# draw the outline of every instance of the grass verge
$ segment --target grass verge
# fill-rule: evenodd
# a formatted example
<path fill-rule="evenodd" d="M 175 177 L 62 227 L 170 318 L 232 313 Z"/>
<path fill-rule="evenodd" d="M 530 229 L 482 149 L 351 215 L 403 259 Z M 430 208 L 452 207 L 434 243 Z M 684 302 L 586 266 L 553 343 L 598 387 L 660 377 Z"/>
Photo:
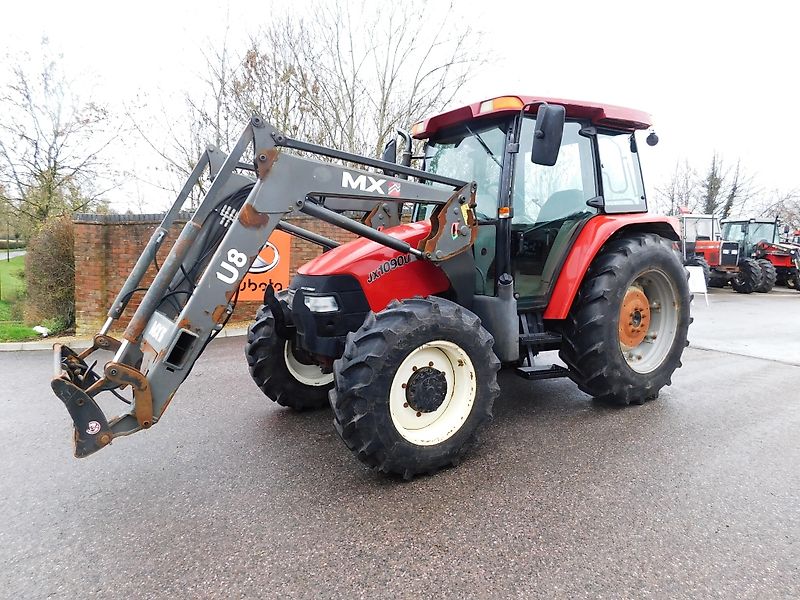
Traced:
<path fill-rule="evenodd" d="M 20 276 L 24 271 L 24 255 L 7 261 L 0 256 L 0 342 L 21 341 L 32 339 L 36 339 L 40 337 L 33 329 L 25 325 L 20 320 L 14 305 L 18 298 L 24 297 L 25 289 L 25 282 Z"/>

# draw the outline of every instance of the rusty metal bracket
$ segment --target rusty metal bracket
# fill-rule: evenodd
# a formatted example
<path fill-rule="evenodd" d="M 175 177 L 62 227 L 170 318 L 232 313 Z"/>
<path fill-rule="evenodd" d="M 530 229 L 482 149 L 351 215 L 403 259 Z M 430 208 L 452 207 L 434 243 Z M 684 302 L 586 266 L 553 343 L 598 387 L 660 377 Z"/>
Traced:
<path fill-rule="evenodd" d="M 122 387 L 130 384 L 134 394 L 134 415 L 139 425 L 145 430 L 153 424 L 153 402 L 150 388 L 146 376 L 136 369 L 124 364 L 109 361 L 104 370 L 105 378 L 110 382 Z"/>
<path fill-rule="evenodd" d="M 363 219 L 363 223 L 368 226 L 378 230 L 394 226 L 400 224 L 400 206 L 395 202 L 384 202 L 374 207 Z"/>
<path fill-rule="evenodd" d="M 475 214 L 477 185 L 473 182 L 462 187 L 454 192 L 444 204 L 436 207 L 431 217 L 432 228 L 430 235 L 421 242 L 419 249 L 425 253 L 425 257 L 434 262 L 440 262 L 451 258 L 467 250 L 474 244 L 477 233 L 477 219 Z"/>

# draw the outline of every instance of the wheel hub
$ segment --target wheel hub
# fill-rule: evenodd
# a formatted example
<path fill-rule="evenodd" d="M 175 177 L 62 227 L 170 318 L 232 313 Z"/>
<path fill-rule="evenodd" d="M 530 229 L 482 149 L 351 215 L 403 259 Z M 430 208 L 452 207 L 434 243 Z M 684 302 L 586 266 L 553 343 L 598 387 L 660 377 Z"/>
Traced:
<path fill-rule="evenodd" d="M 410 408 L 420 413 L 430 413 L 436 411 L 444 402 L 447 392 L 447 381 L 443 372 L 431 367 L 427 366 L 418 369 L 411 375 L 405 387 L 406 400 Z"/>
<path fill-rule="evenodd" d="M 621 344 L 632 349 L 642 343 L 649 329 L 651 315 L 649 301 L 643 290 L 638 287 L 633 286 L 628 288 L 622 303 L 619 320 L 619 336 Z"/>

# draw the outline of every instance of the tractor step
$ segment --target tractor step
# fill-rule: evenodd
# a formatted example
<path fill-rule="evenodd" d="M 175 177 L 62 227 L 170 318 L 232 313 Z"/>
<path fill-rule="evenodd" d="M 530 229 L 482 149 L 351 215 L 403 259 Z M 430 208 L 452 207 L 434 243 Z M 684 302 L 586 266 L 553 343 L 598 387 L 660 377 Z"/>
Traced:
<path fill-rule="evenodd" d="M 570 373 L 568 369 L 559 365 L 553 364 L 548 367 L 538 365 L 530 366 L 521 366 L 516 368 L 515 373 L 519 376 L 529 380 L 540 380 L 566 377 L 570 377 Z"/>
<path fill-rule="evenodd" d="M 536 332 L 534 333 L 522 334 L 518 337 L 521 344 L 538 346 L 543 345 L 547 346 L 552 345 L 560 346 L 563 337 L 560 334 L 548 332 Z"/>

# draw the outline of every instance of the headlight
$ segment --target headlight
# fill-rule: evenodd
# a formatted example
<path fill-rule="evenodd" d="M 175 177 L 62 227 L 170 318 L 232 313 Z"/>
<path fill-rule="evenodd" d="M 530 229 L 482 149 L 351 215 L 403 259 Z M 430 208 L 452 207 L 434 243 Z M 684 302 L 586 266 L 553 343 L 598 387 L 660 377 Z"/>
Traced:
<path fill-rule="evenodd" d="M 304 304 L 308 307 L 311 312 L 321 313 L 337 312 L 339 308 L 335 296 L 310 296 L 306 295 L 304 298 Z"/>

